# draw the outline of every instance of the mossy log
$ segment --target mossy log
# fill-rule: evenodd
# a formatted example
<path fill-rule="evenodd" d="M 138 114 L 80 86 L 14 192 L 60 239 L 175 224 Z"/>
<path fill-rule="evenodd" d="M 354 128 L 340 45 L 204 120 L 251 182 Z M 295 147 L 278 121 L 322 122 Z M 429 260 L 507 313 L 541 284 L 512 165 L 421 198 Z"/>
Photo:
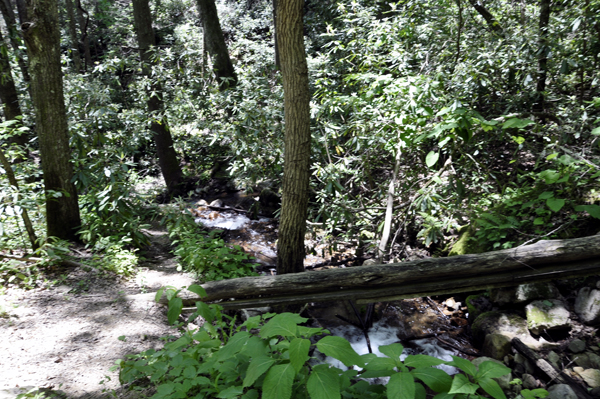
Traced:
<path fill-rule="evenodd" d="M 351 299 L 360 304 L 387 300 L 474 291 L 497 287 L 513 286 L 530 282 L 572 278 L 600 273 L 600 235 L 575 239 L 541 241 L 534 244 L 505 250 L 443 258 L 432 258 L 399 263 L 260 277 L 249 277 L 209 282 L 202 284 L 208 295 L 201 300 L 207 302 L 218 302 L 226 308 L 242 308 L 274 305 Z M 191 305 L 200 299 L 194 294 L 181 293 L 185 304 Z"/>

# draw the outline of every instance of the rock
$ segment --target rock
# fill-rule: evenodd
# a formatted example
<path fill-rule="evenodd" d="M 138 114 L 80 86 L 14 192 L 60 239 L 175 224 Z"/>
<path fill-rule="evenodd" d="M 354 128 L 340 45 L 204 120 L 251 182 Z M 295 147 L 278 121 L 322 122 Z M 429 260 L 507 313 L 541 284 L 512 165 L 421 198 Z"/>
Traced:
<path fill-rule="evenodd" d="M 547 359 L 551 364 L 551 365 L 555 367 L 556 369 L 561 370 L 562 368 L 559 363 L 560 361 L 560 357 L 556 352 L 552 351 L 550 351 L 547 355 Z"/>
<path fill-rule="evenodd" d="M 507 391 L 511 389 L 510 381 L 512 380 L 512 374 L 508 372 L 508 374 L 497 378 L 493 378 L 499 385 L 503 391 Z M 501 361 L 484 356 L 472 360 L 473 364 L 478 367 L 485 361 L 491 361 L 499 364 L 504 365 Z"/>
<path fill-rule="evenodd" d="M 558 384 L 551 386 L 548 390 L 549 394 L 545 399 L 578 399 L 577 395 L 569 385 L 565 384 Z"/>
<path fill-rule="evenodd" d="M 581 367 L 574 367 L 573 369 L 586 383 L 586 384 L 592 388 L 600 387 L 600 370 L 596 369 L 584 369 Z"/>
<path fill-rule="evenodd" d="M 491 311 L 484 313 L 477 317 L 471 327 L 473 336 L 476 342 L 482 345 L 486 335 L 493 334 L 500 334 L 505 336 L 510 340 L 515 337 L 519 337 L 521 341 L 531 348 L 538 349 L 552 345 L 542 338 L 538 341 L 531 336 L 527 326 L 527 322 L 522 318 L 517 315 L 495 311 Z"/>
<path fill-rule="evenodd" d="M 490 300 L 495 303 L 501 306 L 509 304 L 515 304 L 527 302 L 537 299 L 546 298 L 557 298 L 561 295 L 555 285 L 551 283 L 534 283 L 532 284 L 523 284 L 515 287 L 496 289 L 490 290 Z"/>
<path fill-rule="evenodd" d="M 570 329 L 570 314 L 562 301 L 555 299 L 541 301 L 537 300 L 530 303 L 525 307 L 528 328 L 535 334 L 540 334 L 545 330 Z"/>
<path fill-rule="evenodd" d="M 533 375 L 526 373 L 522 375 L 521 379 L 523 384 L 522 385 L 524 389 L 529 389 L 531 390 L 537 388 L 539 384 L 537 380 Z"/>
<path fill-rule="evenodd" d="M 575 339 L 569 343 L 568 348 L 571 352 L 575 353 L 579 353 L 583 352 L 586 348 L 586 343 L 580 339 Z"/>
<path fill-rule="evenodd" d="M 363 262 L 362 266 L 370 266 L 379 264 L 378 260 L 373 258 L 371 259 L 367 259 Z"/>
<path fill-rule="evenodd" d="M 600 291 L 589 287 L 583 287 L 579 292 L 576 299 L 574 309 L 577 314 L 583 323 L 590 324 L 597 324 L 600 320 Z"/>
<path fill-rule="evenodd" d="M 523 374 L 533 374 L 535 371 L 535 369 L 531 363 L 526 357 L 519 353 L 518 353 L 514 356 L 514 360 L 517 365 L 521 365 L 521 366 L 523 370 Z"/>
<path fill-rule="evenodd" d="M 223 201 L 220 199 L 215 199 L 217 200 L 213 200 L 209 205 L 209 206 L 214 207 L 223 207 Z"/>
<path fill-rule="evenodd" d="M 581 367 L 584 368 L 593 368 L 593 367 L 588 355 L 585 353 L 581 353 L 583 354 L 578 354 L 572 357 L 576 365 Z"/>
<path fill-rule="evenodd" d="M 509 338 L 504 335 L 500 334 L 489 334 L 485 337 L 483 346 L 482 351 L 484 355 L 498 360 L 502 360 L 506 355 L 510 354 L 512 348 L 511 343 Z"/>
<path fill-rule="evenodd" d="M 483 294 L 478 294 L 476 295 L 471 295 L 466 298 L 466 302 L 468 314 L 468 321 L 473 322 L 479 315 L 492 309 L 492 305 L 488 298 Z"/>
<path fill-rule="evenodd" d="M 208 204 L 206 200 L 202 199 L 201 199 L 196 202 L 196 206 L 200 207 L 203 206 L 208 206 Z"/>

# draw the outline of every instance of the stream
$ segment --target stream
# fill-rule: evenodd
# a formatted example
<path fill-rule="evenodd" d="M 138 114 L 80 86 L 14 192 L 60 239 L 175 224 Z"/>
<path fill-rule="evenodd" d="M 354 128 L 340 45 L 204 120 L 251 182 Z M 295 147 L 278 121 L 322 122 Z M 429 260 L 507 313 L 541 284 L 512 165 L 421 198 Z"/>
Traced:
<path fill-rule="evenodd" d="M 373 353 L 382 356 L 378 350 L 379 346 L 400 342 L 405 346 L 404 354 L 425 354 L 445 360 L 452 360 L 451 355 L 460 356 L 471 360 L 479 354 L 472 345 L 463 298 L 456 296 L 451 298 L 431 297 L 409 299 L 375 304 L 370 307 L 364 305 L 359 309 L 347 301 L 310 304 L 307 310 L 316 327 L 326 328 L 333 334 L 346 338 L 358 354 L 369 353 L 369 342 Z M 226 242 L 241 246 L 246 253 L 256 257 L 256 271 L 263 275 L 273 275 L 276 271 L 276 255 L 277 223 L 275 219 L 264 217 L 252 221 L 242 210 L 228 210 L 219 199 L 209 205 L 204 201 L 199 201 L 192 210 L 197 222 L 210 229 L 220 229 L 224 231 L 222 235 Z M 307 256 L 304 263 L 307 271 L 338 267 L 346 267 L 357 263 L 351 246 L 343 246 L 335 252 L 318 236 L 313 236 L 305 241 L 308 248 L 313 248 L 312 254 Z M 320 359 L 340 368 L 345 368 L 338 360 L 324 357 Z M 450 374 L 456 373 L 456 369 L 449 366 L 438 366 Z"/>

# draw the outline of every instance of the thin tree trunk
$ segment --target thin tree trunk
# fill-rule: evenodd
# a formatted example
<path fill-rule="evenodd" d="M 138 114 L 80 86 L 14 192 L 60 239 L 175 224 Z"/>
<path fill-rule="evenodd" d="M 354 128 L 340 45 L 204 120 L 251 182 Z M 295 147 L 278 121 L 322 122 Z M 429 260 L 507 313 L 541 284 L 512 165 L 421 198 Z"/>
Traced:
<path fill-rule="evenodd" d="M 85 64 L 85 71 L 92 67 L 92 62 L 88 31 L 89 16 L 87 12 L 83 8 L 80 0 L 76 0 L 78 18 L 80 27 L 81 37 L 81 43 L 83 47 L 84 52 Z"/>
<path fill-rule="evenodd" d="M 20 43 L 22 38 L 15 17 L 12 7 L 9 0 L 0 0 L 0 11 L 2 14 L 8 29 L 8 34 L 9 40 L 17 58 L 17 62 L 21 71 L 24 81 L 28 83 L 30 79 L 27 62 L 24 58 L 24 54 L 20 48 Z"/>
<path fill-rule="evenodd" d="M 469 2 L 475 9 L 484 19 L 491 30 L 495 33 L 504 38 L 504 30 L 503 28 L 496 19 L 491 12 L 488 11 L 483 5 L 480 0 L 469 0 Z"/>
<path fill-rule="evenodd" d="M 220 91 L 228 88 L 233 87 L 237 84 L 237 76 L 230 58 L 218 17 L 216 6 L 214 0 L 196 0 L 198 10 L 203 28 L 204 38 L 207 50 L 211 57 L 215 76 L 219 84 Z"/>
<path fill-rule="evenodd" d="M 280 58 L 284 93 L 285 141 L 283 187 L 281 215 L 279 229 L 277 274 L 303 272 L 305 254 L 304 241 L 306 229 L 306 222 L 310 173 L 309 169 L 311 144 L 310 123 L 310 97 L 308 83 L 308 74 L 303 35 L 303 0 L 278 0 L 277 28 L 280 52 Z"/>
<path fill-rule="evenodd" d="M 60 37 L 57 0 L 27 0 L 27 11 L 28 19 L 22 25 L 30 63 L 32 99 L 36 114 L 36 128 L 38 135 L 42 169 L 46 194 L 46 215 L 48 236 L 54 236 L 62 239 L 77 240 L 76 233 L 81 224 L 77 192 L 72 181 L 73 177 L 66 110 L 63 95 L 63 86 L 60 55 Z"/>
<path fill-rule="evenodd" d="M 153 133 L 153 138 L 156 146 L 159 163 L 168 191 L 172 196 L 178 193 L 182 179 L 182 173 L 177 156 L 173 145 L 173 141 L 166 118 L 162 114 L 163 110 L 162 89 L 161 85 L 155 78 L 151 76 L 152 54 L 152 47 L 155 46 L 155 39 L 148 0 L 133 0 L 134 17 L 141 58 L 143 74 L 153 81 L 148 94 L 149 98 L 147 103 L 151 121 L 151 129 Z"/>
<path fill-rule="evenodd" d="M 549 52 L 547 39 L 551 0 L 541 0 L 540 5 L 539 28 L 539 37 L 538 41 L 539 47 L 538 54 L 539 52 L 538 61 L 538 76 L 536 88 L 536 101 L 534 105 L 534 112 L 543 113 L 545 108 L 545 96 L 547 73 L 547 57 Z"/>
<path fill-rule="evenodd" d="M 5 170 L 9 183 L 15 188 L 17 197 L 16 196 L 16 201 L 18 204 L 21 200 L 21 195 L 19 191 L 19 186 L 11 166 L 8 160 L 3 153 L 2 149 L 0 149 L 0 163 Z M 31 222 L 28 215 L 27 209 L 21 207 L 21 216 L 25 226 L 33 251 L 36 251 L 39 247 L 39 243 Z"/>
<path fill-rule="evenodd" d="M 386 210 L 384 226 L 381 239 L 379 244 L 377 257 L 380 263 L 383 263 L 385 251 L 389 240 L 391 229 L 393 214 L 393 209 L 395 190 L 396 182 L 402 154 L 401 149 L 402 141 L 398 142 L 397 151 L 393 173 L 388 189 Z"/>
<path fill-rule="evenodd" d="M 274 23 L 273 27 L 274 31 L 273 33 L 274 43 L 275 63 L 276 69 L 280 70 L 281 68 L 279 56 L 279 48 L 277 36 L 277 0 L 272 0 L 273 14 L 273 19 Z"/>
<path fill-rule="evenodd" d="M 71 56 L 73 60 L 73 65 L 74 69 L 78 74 L 81 70 L 81 60 L 79 48 L 79 42 L 77 36 L 77 22 L 74 7 L 73 0 L 65 0 L 68 22 L 68 28 L 71 50 Z"/>

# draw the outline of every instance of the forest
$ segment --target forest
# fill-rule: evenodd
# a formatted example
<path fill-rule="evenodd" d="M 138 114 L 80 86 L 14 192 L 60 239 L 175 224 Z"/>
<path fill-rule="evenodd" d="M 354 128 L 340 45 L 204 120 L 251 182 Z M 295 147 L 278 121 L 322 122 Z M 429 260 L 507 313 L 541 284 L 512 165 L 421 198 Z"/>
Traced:
<path fill-rule="evenodd" d="M 234 210 L 252 219 L 269 218 L 276 224 L 276 252 L 272 274 L 304 273 L 307 255 L 321 255 L 325 266 L 392 263 L 513 249 L 543 240 L 570 239 L 592 236 L 600 231 L 600 5 L 599 0 L 273 0 L 0 0 L 0 234 L 0 295 L 13 288 L 34 289 L 47 283 L 56 267 L 76 267 L 86 264 L 126 278 L 135 277 L 144 250 L 151 242 L 146 231 L 154 224 L 166 229 L 181 269 L 194 273 L 199 283 L 261 274 L 253 257 L 218 231 L 210 231 L 195 220 L 195 210 Z M 259 397 L 251 387 L 264 375 L 245 378 L 243 388 L 206 397 Z M 291 360 L 296 375 L 277 362 L 280 374 L 293 380 L 304 372 L 304 360 Z M 173 323 L 181 311 L 175 290 L 165 289 L 170 304 L 169 321 Z M 282 313 L 271 320 L 302 329 L 301 316 Z M 220 312 L 199 307 L 201 317 L 227 324 Z M 308 339 L 319 332 L 306 330 L 301 341 L 285 342 L 302 353 Z M 423 397 L 418 383 L 408 394 L 388 391 L 388 398 Z M 335 398 L 337 393 L 320 394 L 307 373 L 310 398 Z M 473 377 L 489 396 L 500 395 L 481 377 Z M 272 398 L 290 397 L 268 378 Z M 391 380 L 412 386 L 403 372 Z M 329 368 L 311 375 L 334 379 Z M 197 295 L 205 295 L 203 287 L 193 286 Z M 219 198 L 233 201 L 227 204 L 210 202 Z"/>

